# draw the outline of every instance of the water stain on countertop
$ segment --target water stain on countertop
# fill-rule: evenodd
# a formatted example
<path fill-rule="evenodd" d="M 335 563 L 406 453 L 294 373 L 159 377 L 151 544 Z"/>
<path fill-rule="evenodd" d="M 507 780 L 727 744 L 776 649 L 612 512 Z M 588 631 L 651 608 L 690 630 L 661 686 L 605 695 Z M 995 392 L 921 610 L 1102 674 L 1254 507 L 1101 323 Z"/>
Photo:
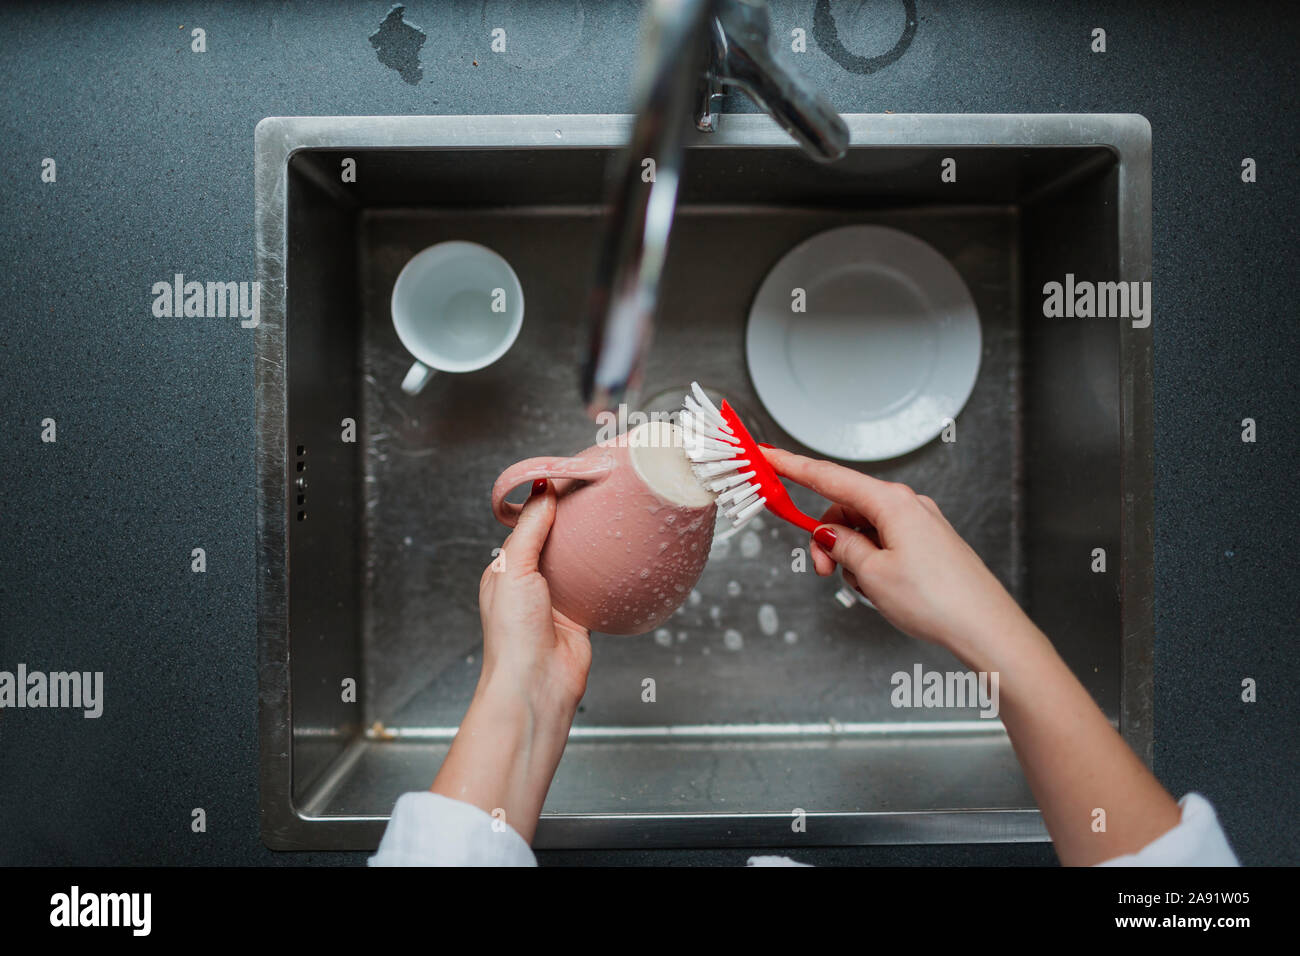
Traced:
<path fill-rule="evenodd" d="M 405 7 L 399 4 L 393 6 L 375 33 L 369 37 L 371 45 L 375 47 L 379 61 L 384 65 L 396 71 L 405 82 L 414 85 L 419 83 L 423 76 L 423 71 L 419 61 L 419 53 L 427 38 L 424 32 L 403 18 Z"/>
<path fill-rule="evenodd" d="M 903 28 L 899 37 L 892 47 L 879 56 L 863 56 L 850 51 L 841 40 L 841 30 L 849 24 L 850 32 L 858 32 L 863 25 L 855 21 L 876 19 L 874 8 L 868 10 L 864 4 L 845 5 L 833 14 L 831 0 L 818 0 L 814 12 L 813 37 L 819 48 L 846 70 L 861 75 L 871 74 L 894 63 L 906 53 L 916 35 L 918 19 L 915 0 L 902 0 Z M 871 23 L 872 33 L 884 25 Z"/>

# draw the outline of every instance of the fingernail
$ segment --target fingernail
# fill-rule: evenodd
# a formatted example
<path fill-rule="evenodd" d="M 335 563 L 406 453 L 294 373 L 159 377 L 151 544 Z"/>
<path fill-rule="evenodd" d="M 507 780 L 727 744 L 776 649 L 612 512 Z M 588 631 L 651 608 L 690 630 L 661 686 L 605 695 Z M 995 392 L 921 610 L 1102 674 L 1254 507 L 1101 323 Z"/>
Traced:
<path fill-rule="evenodd" d="M 828 527 L 823 526 L 816 529 L 813 534 L 814 541 L 825 551 L 829 554 L 833 550 L 837 537 L 835 531 Z"/>
<path fill-rule="evenodd" d="M 534 497 L 544 493 L 547 487 L 547 479 L 543 478 L 539 478 L 533 482 L 531 490 L 530 497 Z"/>
<path fill-rule="evenodd" d="M 761 447 L 769 449 L 774 449 L 774 446 L 767 443 L 761 442 L 756 443 Z"/>

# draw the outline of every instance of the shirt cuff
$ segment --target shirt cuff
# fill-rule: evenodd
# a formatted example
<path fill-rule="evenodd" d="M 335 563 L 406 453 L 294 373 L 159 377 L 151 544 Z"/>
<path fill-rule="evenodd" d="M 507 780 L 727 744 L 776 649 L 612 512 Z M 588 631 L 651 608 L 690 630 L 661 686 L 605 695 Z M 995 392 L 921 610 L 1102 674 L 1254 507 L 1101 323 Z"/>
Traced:
<path fill-rule="evenodd" d="M 1182 812 L 1180 823 L 1136 853 L 1121 856 L 1102 862 L 1098 866 L 1238 866 L 1239 862 L 1232 850 L 1218 821 L 1213 806 L 1198 793 L 1188 793 L 1179 802 Z"/>
<path fill-rule="evenodd" d="M 473 805 L 425 790 L 404 794 L 398 799 L 378 850 L 367 862 L 371 866 L 536 866 L 536 860 L 528 844 L 516 830 Z"/>
<path fill-rule="evenodd" d="M 764 855 L 762 856 L 752 856 L 747 859 L 746 867 L 810 867 L 811 865 L 798 862 L 788 857 L 776 855 Z"/>

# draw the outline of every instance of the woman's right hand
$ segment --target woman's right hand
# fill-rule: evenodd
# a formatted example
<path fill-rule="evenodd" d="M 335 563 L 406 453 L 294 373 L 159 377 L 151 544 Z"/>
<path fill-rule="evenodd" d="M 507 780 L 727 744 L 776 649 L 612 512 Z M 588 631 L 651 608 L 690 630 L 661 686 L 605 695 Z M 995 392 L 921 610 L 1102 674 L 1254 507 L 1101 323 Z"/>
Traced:
<path fill-rule="evenodd" d="M 944 646 L 968 664 L 978 666 L 988 647 L 1010 628 L 1031 623 L 986 565 L 947 521 L 934 501 L 902 484 L 886 482 L 830 462 L 812 459 L 778 449 L 763 449 L 777 473 L 833 501 L 813 537 L 811 552 L 816 572 L 823 577 L 832 574 L 839 563 L 847 582 L 870 600 L 893 625 L 912 636 Z"/>
<path fill-rule="evenodd" d="M 999 713 L 1063 864 L 1089 865 L 1138 852 L 1180 823 L 1181 809 L 1122 739 L 1085 688 L 980 559 L 949 524 L 933 501 L 900 484 L 888 483 L 832 463 L 765 448 L 766 456 L 778 473 L 834 501 L 814 533 L 813 560 L 819 575 L 830 575 L 838 562 L 849 580 L 900 630 L 946 647 L 971 669 L 1000 675 Z M 1097 807 L 1107 807 L 1109 826 L 1098 832 L 1094 824 Z M 1233 857 L 1220 832 L 1221 860 Z"/>

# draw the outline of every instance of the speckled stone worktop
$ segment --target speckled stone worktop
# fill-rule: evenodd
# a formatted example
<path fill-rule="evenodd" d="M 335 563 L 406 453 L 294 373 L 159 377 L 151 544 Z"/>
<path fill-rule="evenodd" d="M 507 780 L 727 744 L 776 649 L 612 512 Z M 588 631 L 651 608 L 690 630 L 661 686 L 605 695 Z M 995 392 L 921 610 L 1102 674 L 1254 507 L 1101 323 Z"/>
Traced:
<path fill-rule="evenodd" d="M 109 698 L 99 720 L 57 711 L 0 713 L 0 863 L 360 863 L 362 854 L 276 854 L 261 846 L 258 829 L 253 380 L 251 333 L 230 320 L 154 318 L 150 286 L 179 272 L 231 280 L 253 279 L 253 126 L 265 115 L 348 114 L 603 113 L 626 110 L 638 7 L 631 2 L 412 2 L 394 19 L 387 3 L 191 3 L 174 9 L 145 4 L 0 5 L 0 169 L 3 173 L 0 292 L 0 664 L 105 671 Z M 1142 112 L 1153 124 L 1156 468 L 1156 773 L 1176 795 L 1195 789 L 1211 798 L 1244 863 L 1300 863 L 1297 738 L 1296 379 L 1297 335 L 1297 16 L 1288 4 L 848 2 L 779 1 L 772 16 L 779 34 L 804 25 L 811 40 L 801 64 L 843 112 Z M 1051 863 L 1048 845 L 844 848 L 798 854 L 819 863 Z M 599 853 L 543 853 L 542 862 L 743 862 L 745 851 Z M 509 54 L 490 52 L 490 29 L 502 24 L 513 39 Z M 208 572 L 190 574 L 189 552 L 202 543 Z M 1258 702 L 1240 702 L 1242 678 L 1258 680 Z M 207 833 L 191 832 L 191 808 L 206 808 Z M 1107 52 L 1090 52 L 1092 28 L 1107 30 Z M 1242 158 L 1257 160 L 1258 182 L 1241 182 Z M 1258 441 L 1241 442 L 1242 418 L 1256 419 Z M 41 442 L 41 421 L 57 420 L 57 443 Z M 56 182 L 42 182 L 43 158 L 56 160 Z M 193 28 L 205 31 L 206 52 L 192 52 Z"/>

